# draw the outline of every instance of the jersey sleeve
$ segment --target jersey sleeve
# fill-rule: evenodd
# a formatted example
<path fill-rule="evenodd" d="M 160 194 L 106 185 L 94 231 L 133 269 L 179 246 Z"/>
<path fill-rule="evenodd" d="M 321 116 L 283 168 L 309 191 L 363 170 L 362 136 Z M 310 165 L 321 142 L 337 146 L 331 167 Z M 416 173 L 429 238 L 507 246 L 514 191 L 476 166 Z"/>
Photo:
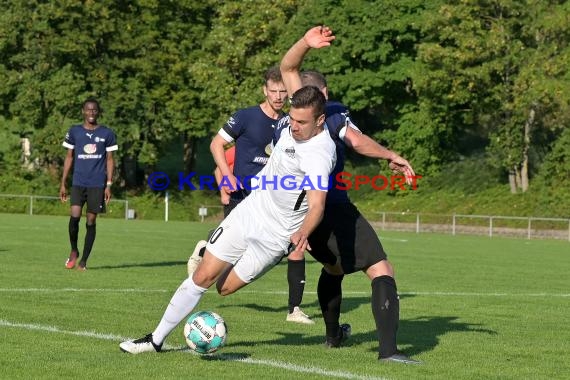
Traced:
<path fill-rule="evenodd" d="M 113 131 L 109 130 L 108 136 L 105 141 L 106 145 L 106 151 L 109 152 L 115 151 L 118 150 L 118 145 L 117 145 L 115 133 Z"/>
<path fill-rule="evenodd" d="M 239 110 L 230 117 L 223 126 L 218 133 L 229 143 L 235 141 L 243 132 L 245 124 L 244 121 L 244 114 L 243 110 Z"/>
<path fill-rule="evenodd" d="M 62 145 L 63 146 L 68 149 L 74 149 L 75 145 L 75 142 L 74 137 L 72 131 L 73 127 L 69 129 L 66 134 L 63 142 Z"/>
<path fill-rule="evenodd" d="M 352 121 L 349 114 L 349 109 L 345 106 L 340 103 L 336 102 L 332 102 L 331 104 L 327 104 L 326 113 L 326 122 L 330 133 L 333 138 L 337 138 L 342 141 L 343 141 L 348 127 L 358 132 L 361 133 L 359 129 Z"/>

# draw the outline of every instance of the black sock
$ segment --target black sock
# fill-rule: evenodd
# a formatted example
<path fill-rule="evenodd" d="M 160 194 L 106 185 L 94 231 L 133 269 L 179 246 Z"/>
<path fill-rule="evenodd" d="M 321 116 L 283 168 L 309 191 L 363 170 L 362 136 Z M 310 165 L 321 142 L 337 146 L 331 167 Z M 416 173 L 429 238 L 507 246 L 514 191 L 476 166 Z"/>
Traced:
<path fill-rule="evenodd" d="M 70 242 L 71 246 L 71 250 L 74 251 L 78 252 L 78 245 L 77 247 L 78 239 L 79 225 L 80 217 L 70 217 L 68 226 Z"/>
<path fill-rule="evenodd" d="M 329 274 L 323 269 L 320 276 L 317 289 L 318 298 L 326 328 L 326 333 L 327 337 L 336 337 L 338 336 L 340 324 L 339 325 L 340 312 L 342 297 L 342 282 L 344 275 L 337 276 Z"/>
<path fill-rule="evenodd" d="M 372 310 L 376 324 L 379 343 L 379 356 L 383 358 L 391 356 L 396 353 L 397 349 L 396 341 L 396 337 L 399 321 L 399 301 L 396 284 L 394 278 L 384 275 L 373 279 L 371 284 L 372 288 Z"/>
<path fill-rule="evenodd" d="M 289 299 L 288 303 L 289 313 L 293 312 L 294 307 L 301 305 L 302 299 L 305 286 L 305 259 L 300 260 L 288 260 L 288 264 L 287 277 L 289 288 Z"/>
<path fill-rule="evenodd" d="M 92 249 L 96 235 L 96 224 L 86 224 L 86 231 L 84 247 L 83 251 L 83 255 L 80 262 L 83 266 L 85 266 Z"/>

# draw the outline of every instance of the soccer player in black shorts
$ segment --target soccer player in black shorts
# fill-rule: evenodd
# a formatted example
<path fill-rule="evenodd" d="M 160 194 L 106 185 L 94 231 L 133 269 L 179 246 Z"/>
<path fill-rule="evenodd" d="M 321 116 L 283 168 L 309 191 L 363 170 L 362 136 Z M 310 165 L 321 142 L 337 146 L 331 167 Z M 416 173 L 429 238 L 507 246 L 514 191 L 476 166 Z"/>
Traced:
<path fill-rule="evenodd" d="M 371 301 L 373 314 L 379 339 L 379 360 L 415 364 L 420 363 L 408 357 L 397 349 L 396 336 L 399 320 L 399 302 L 393 269 L 374 230 L 349 199 L 346 192 L 333 184 L 327 195 L 327 201 L 323 219 L 309 238 L 310 254 L 324 265 L 318 284 L 317 291 L 319 301 L 326 327 L 326 347 L 340 347 L 342 341 L 348 336 L 350 327 L 339 323 L 342 294 L 342 281 L 345 274 L 363 271 L 371 279 L 372 294 Z M 406 177 L 406 181 L 410 183 L 415 174 L 409 163 L 397 154 L 383 147 L 364 134 L 349 120 L 347 108 L 339 103 L 328 103 L 326 114 L 326 124 L 336 145 L 337 163 L 331 175 L 334 179 L 336 174 L 342 172 L 344 167 L 345 146 L 351 147 L 358 153 L 374 158 L 388 160 L 391 169 L 403 173 Z M 293 45 L 283 58 L 280 65 L 283 79 L 290 95 L 302 86 L 312 85 L 318 87 L 327 96 L 326 82 L 323 76 L 316 72 L 298 73 L 305 54 L 311 49 L 329 46 L 335 37 L 329 27 L 311 28 L 303 37 Z"/>
<path fill-rule="evenodd" d="M 114 166 L 113 152 L 118 149 L 114 132 L 110 129 L 97 123 L 100 110 L 97 100 L 90 98 L 83 103 L 82 112 L 84 120 L 83 124 L 72 126 L 67 133 L 62 145 L 68 149 L 65 159 L 59 194 L 62 202 L 67 201 L 67 192 L 66 183 L 68 175 L 73 165 L 73 176 L 71 194 L 70 218 L 68 228 L 71 247 L 71 251 L 65 265 L 67 269 L 74 269 L 79 257 L 78 240 L 79 224 L 83 207 L 87 202 L 86 215 L 86 232 L 82 256 L 76 269 L 84 271 L 96 237 L 96 218 L 99 213 L 104 213 L 106 204 L 111 200 L 111 189 Z"/>

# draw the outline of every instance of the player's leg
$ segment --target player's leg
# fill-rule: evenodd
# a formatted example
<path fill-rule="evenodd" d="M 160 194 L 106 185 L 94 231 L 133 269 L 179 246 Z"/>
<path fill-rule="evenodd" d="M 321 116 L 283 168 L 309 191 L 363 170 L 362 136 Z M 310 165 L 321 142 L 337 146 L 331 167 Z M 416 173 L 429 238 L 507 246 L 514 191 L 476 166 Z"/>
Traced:
<path fill-rule="evenodd" d="M 286 320 L 290 322 L 294 322 L 306 324 L 314 324 L 314 321 L 310 319 L 310 317 L 302 311 L 300 307 L 302 300 L 306 281 L 305 280 L 305 261 L 304 252 L 299 253 L 292 253 L 287 258 L 287 277 L 289 294 L 288 305 L 288 313 Z"/>
<path fill-rule="evenodd" d="M 69 256 L 65 264 L 67 269 L 72 269 L 75 267 L 79 254 L 78 245 L 79 223 L 81 218 L 82 208 L 86 200 L 83 194 L 82 189 L 75 186 L 73 186 L 71 190 L 71 198 L 70 217 L 68 225 L 68 230 L 71 249 Z"/>
<path fill-rule="evenodd" d="M 96 236 L 96 221 L 98 213 L 105 213 L 104 188 L 87 188 L 87 209 L 86 232 L 82 257 L 77 268 L 81 270 L 86 270 L 87 261 L 91 253 Z"/>
<path fill-rule="evenodd" d="M 398 351 L 397 346 L 397 334 L 399 323 L 399 298 L 393 269 L 379 240 L 376 232 L 367 220 L 352 206 L 346 209 L 355 216 L 354 223 L 355 242 L 354 249 L 354 269 L 358 270 L 363 269 L 371 281 L 372 294 L 371 299 L 371 306 L 379 340 L 379 359 L 414 364 L 419 363 Z"/>
<path fill-rule="evenodd" d="M 187 271 L 189 276 L 193 276 L 192 275 L 202 258 L 204 254 L 206 245 L 212 234 L 214 230 L 209 231 L 207 240 L 202 240 L 198 241 L 193 251 L 188 260 L 187 265 Z M 229 214 L 242 200 L 231 199 L 227 205 L 224 205 L 224 218 L 226 218 Z"/>
<path fill-rule="evenodd" d="M 317 289 L 318 298 L 326 328 L 326 337 L 325 346 L 332 348 L 340 347 L 341 343 L 350 336 L 350 325 L 346 324 L 340 325 L 340 317 L 342 298 L 342 283 L 344 275 L 339 262 L 334 265 L 326 264 L 322 270 L 319 279 Z"/>
<path fill-rule="evenodd" d="M 283 246 L 287 246 L 287 242 L 281 242 L 272 234 L 264 231 L 264 226 L 260 225 L 257 221 L 253 220 L 244 226 L 244 238 L 247 245 L 231 269 L 219 278 L 217 284 L 217 289 L 220 294 L 224 296 L 234 293 L 243 287 L 259 278 L 281 261 L 285 253 Z"/>
<path fill-rule="evenodd" d="M 204 258 L 191 277 L 184 280 L 173 295 L 159 323 L 153 332 L 137 340 L 122 342 L 120 345 L 121 351 L 136 354 L 146 352 L 159 352 L 166 338 L 175 328 L 180 323 L 192 312 L 199 302 L 206 291 L 227 268 L 232 267 L 230 263 L 223 261 L 212 255 L 206 250 Z"/>

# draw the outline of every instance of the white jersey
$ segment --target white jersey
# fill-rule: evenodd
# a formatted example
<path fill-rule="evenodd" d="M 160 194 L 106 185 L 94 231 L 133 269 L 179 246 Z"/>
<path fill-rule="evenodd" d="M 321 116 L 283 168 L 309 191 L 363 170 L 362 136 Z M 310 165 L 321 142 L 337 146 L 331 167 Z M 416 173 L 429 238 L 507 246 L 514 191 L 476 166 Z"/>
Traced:
<path fill-rule="evenodd" d="M 296 141 L 291 135 L 290 128 L 286 128 L 281 134 L 280 138 L 273 150 L 267 164 L 256 176 L 257 181 L 252 181 L 253 192 L 237 206 L 247 208 L 252 218 L 257 218 L 277 238 L 283 241 L 286 249 L 290 236 L 299 229 L 308 210 L 308 204 L 306 196 L 306 190 L 315 190 L 326 191 L 331 183 L 329 176 L 336 163 L 336 148 L 325 123 L 324 131 L 306 141 Z"/>

